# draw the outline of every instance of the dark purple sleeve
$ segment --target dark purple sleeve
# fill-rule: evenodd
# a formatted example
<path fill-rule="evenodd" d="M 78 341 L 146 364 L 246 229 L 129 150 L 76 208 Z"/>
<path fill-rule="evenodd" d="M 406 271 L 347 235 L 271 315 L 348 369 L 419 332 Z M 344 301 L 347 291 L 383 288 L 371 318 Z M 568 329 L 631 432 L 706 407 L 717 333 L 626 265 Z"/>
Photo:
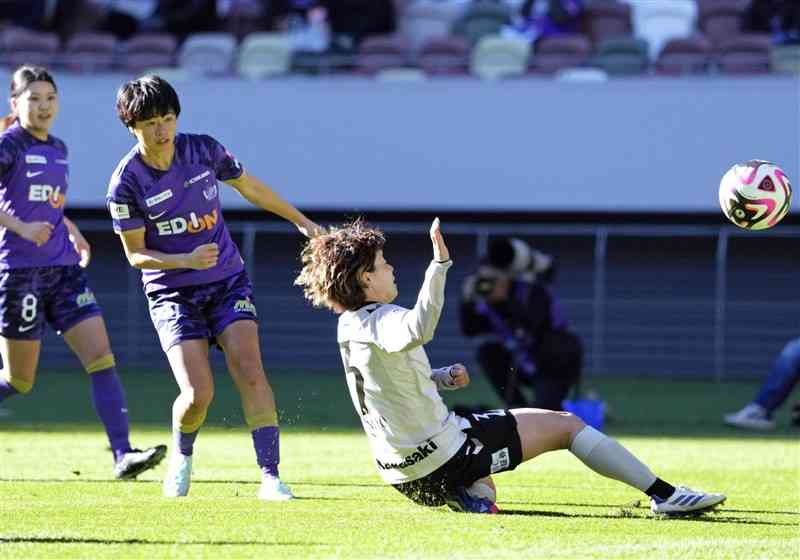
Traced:
<path fill-rule="evenodd" d="M 113 227 L 115 232 L 127 231 L 144 227 L 145 223 L 144 216 L 140 208 L 137 198 L 131 188 L 129 179 L 124 172 L 120 175 L 116 174 L 112 177 L 106 199 L 108 208 L 112 218 Z"/>
<path fill-rule="evenodd" d="M 206 137 L 210 145 L 210 150 L 213 168 L 218 179 L 222 181 L 226 181 L 239 178 L 242 174 L 244 170 L 241 164 L 221 143 L 210 137 Z"/>
<path fill-rule="evenodd" d="M 15 144 L 8 138 L 3 138 L 0 142 L 0 181 L 4 180 L 6 175 L 10 172 L 14 165 L 14 164 L 18 157 L 18 150 Z"/>

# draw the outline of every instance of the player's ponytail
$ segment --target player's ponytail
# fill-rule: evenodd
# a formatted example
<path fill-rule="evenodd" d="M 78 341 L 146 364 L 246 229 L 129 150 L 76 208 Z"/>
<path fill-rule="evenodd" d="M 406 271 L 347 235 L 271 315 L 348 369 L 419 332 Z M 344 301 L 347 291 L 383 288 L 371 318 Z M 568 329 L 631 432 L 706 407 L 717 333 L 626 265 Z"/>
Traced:
<path fill-rule="evenodd" d="M 16 98 L 26 91 L 29 86 L 34 82 L 39 81 L 44 81 L 50 83 L 57 92 L 57 87 L 51 74 L 43 67 L 28 65 L 22 65 L 13 74 L 10 86 L 10 94 L 11 98 Z"/>

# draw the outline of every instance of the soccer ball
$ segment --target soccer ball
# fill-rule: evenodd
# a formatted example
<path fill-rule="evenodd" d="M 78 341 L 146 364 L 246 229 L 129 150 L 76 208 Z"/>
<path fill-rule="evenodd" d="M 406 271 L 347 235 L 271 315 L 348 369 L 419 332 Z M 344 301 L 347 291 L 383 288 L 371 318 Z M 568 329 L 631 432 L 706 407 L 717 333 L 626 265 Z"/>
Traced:
<path fill-rule="evenodd" d="M 722 177 L 719 190 L 719 200 L 723 212 L 733 223 L 742 228 L 756 230 L 766 229 L 775 225 L 788 213 L 792 193 L 790 180 L 780 167 L 772 163 L 761 160 L 753 160 L 735 165 Z"/>

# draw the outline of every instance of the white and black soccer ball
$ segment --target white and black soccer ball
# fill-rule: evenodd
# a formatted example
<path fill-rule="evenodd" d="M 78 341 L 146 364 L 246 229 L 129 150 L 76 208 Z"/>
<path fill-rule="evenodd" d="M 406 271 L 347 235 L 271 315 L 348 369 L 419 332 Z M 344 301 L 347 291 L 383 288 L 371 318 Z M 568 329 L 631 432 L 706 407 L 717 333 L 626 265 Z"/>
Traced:
<path fill-rule="evenodd" d="M 723 213 L 736 225 L 745 229 L 758 230 L 770 228 L 780 222 L 788 212 L 790 207 L 792 191 L 789 178 L 780 167 L 771 162 L 760 160 L 752 160 L 734 165 L 722 178 L 719 190 L 719 200 Z"/>

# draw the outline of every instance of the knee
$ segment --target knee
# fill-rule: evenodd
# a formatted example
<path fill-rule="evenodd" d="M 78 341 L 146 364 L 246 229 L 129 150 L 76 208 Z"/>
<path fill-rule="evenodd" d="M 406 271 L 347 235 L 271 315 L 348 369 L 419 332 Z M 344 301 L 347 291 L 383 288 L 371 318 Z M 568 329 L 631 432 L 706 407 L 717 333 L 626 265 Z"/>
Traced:
<path fill-rule="evenodd" d="M 254 390 L 262 388 L 266 385 L 266 376 L 260 360 L 257 356 L 240 356 L 229 362 L 229 366 L 244 387 L 249 390 Z"/>
<path fill-rule="evenodd" d="M 213 387 L 194 387 L 188 390 L 182 391 L 181 395 L 193 409 L 205 410 L 209 407 L 213 399 L 214 395 Z"/>
<path fill-rule="evenodd" d="M 562 448 L 569 448 L 576 435 L 586 426 L 585 422 L 579 417 L 570 412 L 560 411 L 552 413 L 559 416 L 559 423 L 561 427 L 561 434 L 563 438 L 563 442 Z"/>

